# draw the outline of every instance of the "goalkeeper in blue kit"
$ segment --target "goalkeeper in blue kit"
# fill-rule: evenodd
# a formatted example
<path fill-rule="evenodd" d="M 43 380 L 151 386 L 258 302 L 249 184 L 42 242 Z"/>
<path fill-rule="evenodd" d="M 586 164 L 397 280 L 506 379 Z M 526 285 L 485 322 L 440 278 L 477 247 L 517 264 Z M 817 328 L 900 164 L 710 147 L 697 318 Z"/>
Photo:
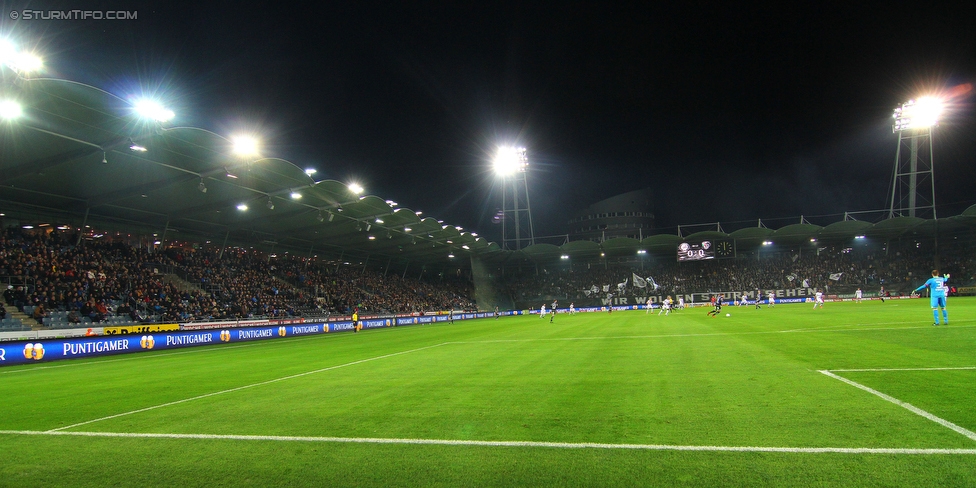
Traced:
<path fill-rule="evenodd" d="M 931 305 L 933 311 L 934 321 L 933 325 L 936 326 L 940 325 L 939 314 L 939 310 L 941 307 L 943 322 L 948 326 L 948 319 L 946 307 L 946 301 L 947 289 L 946 282 L 949 278 L 949 273 L 942 277 L 938 276 L 938 270 L 932 270 L 932 277 L 919 287 L 912 292 L 912 296 L 918 296 L 918 292 L 925 288 L 929 288 Z"/>

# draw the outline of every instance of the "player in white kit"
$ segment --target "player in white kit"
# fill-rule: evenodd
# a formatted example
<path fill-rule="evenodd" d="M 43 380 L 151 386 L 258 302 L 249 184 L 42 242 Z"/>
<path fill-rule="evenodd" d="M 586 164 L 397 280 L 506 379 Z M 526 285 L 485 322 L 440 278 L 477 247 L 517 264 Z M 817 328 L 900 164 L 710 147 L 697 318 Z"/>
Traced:
<path fill-rule="evenodd" d="M 670 295 L 662 302 L 663 303 L 658 315 L 664 312 L 666 316 L 670 314 L 672 307 L 673 301 Z"/>
<path fill-rule="evenodd" d="M 824 303 L 824 301 L 823 292 L 818 289 L 815 294 L 815 303 L 813 308 L 815 309 L 819 306 L 822 310 Z"/>

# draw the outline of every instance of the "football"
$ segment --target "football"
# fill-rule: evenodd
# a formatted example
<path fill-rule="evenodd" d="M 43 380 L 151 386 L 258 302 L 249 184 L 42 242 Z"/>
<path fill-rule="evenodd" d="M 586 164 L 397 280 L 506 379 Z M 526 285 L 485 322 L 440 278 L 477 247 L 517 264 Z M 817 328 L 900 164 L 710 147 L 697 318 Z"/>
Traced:
<path fill-rule="evenodd" d="M 732 314 L 728 313 L 727 312 L 726 317 L 730 317 L 731 315 Z"/>

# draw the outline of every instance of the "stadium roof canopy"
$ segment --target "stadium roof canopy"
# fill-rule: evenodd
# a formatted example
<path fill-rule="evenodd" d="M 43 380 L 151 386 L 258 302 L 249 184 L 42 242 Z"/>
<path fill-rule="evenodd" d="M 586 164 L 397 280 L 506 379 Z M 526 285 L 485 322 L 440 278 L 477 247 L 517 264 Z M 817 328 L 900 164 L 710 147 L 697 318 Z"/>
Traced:
<path fill-rule="evenodd" d="M 170 240 L 210 240 L 235 245 L 359 258 L 373 256 L 426 264 L 448 264 L 448 255 L 487 255 L 501 251 L 498 245 L 430 217 L 420 218 L 417 213 L 376 196 L 359 196 L 338 180 L 314 181 L 303 169 L 288 161 L 260 155 L 247 157 L 234 155 L 231 140 L 206 130 L 186 127 L 166 128 L 158 122 L 143 120 L 134 113 L 132 102 L 87 85 L 56 79 L 24 79 L 4 70 L 2 97 L 19 101 L 24 115 L 14 120 L 2 120 L 0 134 L 0 212 L 23 222 L 90 226 L 110 230 L 156 233 Z"/>

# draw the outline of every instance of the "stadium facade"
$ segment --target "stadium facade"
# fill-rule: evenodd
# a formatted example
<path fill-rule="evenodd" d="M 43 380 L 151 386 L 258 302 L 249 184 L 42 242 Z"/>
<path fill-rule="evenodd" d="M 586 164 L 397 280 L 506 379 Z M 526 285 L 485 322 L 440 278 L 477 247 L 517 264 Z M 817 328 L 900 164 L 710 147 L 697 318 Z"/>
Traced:
<path fill-rule="evenodd" d="M 575 215 L 569 222 L 569 237 L 571 241 L 586 240 L 597 242 L 603 242 L 609 239 L 620 237 L 639 239 L 650 235 L 654 227 L 654 215 L 652 211 L 652 193 L 649 187 L 617 195 L 592 204 Z"/>

